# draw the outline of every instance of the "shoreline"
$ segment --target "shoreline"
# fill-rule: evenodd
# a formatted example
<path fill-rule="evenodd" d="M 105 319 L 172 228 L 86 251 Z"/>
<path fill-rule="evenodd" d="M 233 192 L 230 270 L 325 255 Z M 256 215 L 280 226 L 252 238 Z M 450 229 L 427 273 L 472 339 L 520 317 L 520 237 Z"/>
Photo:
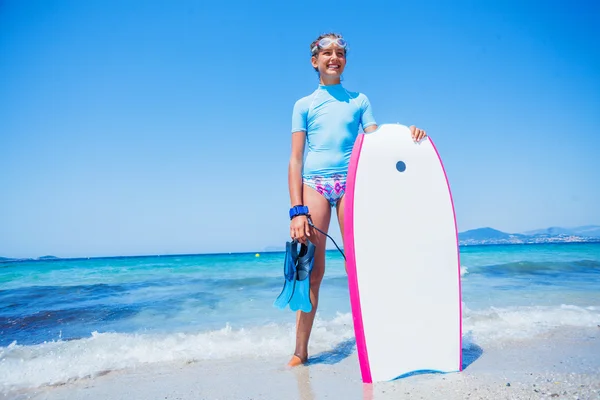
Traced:
<path fill-rule="evenodd" d="M 310 357 L 310 364 L 292 369 L 284 368 L 288 357 L 248 358 L 148 364 L 135 368 L 102 373 L 92 378 L 79 379 L 59 385 L 3 392 L 3 399 L 20 400 L 24 399 L 53 400 L 66 398 L 87 400 L 116 399 L 289 399 L 313 400 L 322 398 L 375 400 L 404 398 L 461 400 L 466 399 L 535 399 L 542 398 L 597 399 L 600 395 L 600 327 L 580 329 L 561 328 L 547 334 L 525 340 L 516 340 L 477 345 L 462 350 L 466 368 L 457 373 L 415 375 L 389 382 L 378 382 L 371 385 L 362 385 L 356 351 L 344 352 L 327 351 Z"/>

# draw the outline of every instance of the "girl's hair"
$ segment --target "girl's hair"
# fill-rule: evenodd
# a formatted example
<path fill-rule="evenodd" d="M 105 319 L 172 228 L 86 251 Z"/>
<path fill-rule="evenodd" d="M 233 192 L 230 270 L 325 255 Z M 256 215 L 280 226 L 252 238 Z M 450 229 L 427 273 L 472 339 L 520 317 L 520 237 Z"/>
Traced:
<path fill-rule="evenodd" d="M 318 37 L 310 44 L 310 49 L 312 57 L 313 56 L 318 56 L 319 52 L 318 53 L 318 48 L 316 53 L 312 53 L 312 50 L 317 44 L 320 40 L 327 37 L 336 38 L 342 38 L 342 35 L 337 33 L 331 32 L 330 33 L 326 33 L 322 34 Z M 316 72 L 317 70 L 318 72 L 318 68 L 314 68 Z M 346 53 L 346 50 L 343 51 Z"/>

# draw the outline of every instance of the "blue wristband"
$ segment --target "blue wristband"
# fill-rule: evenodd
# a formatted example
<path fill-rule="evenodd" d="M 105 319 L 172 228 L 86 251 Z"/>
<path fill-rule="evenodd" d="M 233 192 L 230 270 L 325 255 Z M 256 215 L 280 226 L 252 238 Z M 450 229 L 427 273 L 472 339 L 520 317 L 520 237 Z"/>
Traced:
<path fill-rule="evenodd" d="M 307 215 L 309 214 L 309 210 L 307 206 L 299 205 L 297 205 L 291 208 L 290 207 L 289 213 L 290 219 L 292 219 L 297 216 L 302 215 Z"/>

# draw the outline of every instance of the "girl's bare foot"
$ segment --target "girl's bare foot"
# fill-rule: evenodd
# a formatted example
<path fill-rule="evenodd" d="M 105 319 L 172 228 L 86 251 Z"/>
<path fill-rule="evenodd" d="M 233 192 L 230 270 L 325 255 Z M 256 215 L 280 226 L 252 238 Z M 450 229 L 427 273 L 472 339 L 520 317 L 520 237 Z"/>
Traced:
<path fill-rule="evenodd" d="M 287 366 L 290 367 L 295 367 L 303 364 L 307 361 L 307 357 L 303 358 L 295 354 L 294 354 L 291 359 L 288 363 Z"/>

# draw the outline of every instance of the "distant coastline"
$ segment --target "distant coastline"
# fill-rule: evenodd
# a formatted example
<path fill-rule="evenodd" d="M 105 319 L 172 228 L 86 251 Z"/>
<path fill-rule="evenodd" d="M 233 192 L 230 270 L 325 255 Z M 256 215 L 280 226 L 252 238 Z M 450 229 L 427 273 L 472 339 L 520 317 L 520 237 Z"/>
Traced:
<path fill-rule="evenodd" d="M 459 241 L 459 246 L 462 247 L 487 246 L 498 246 L 507 245 L 505 246 L 514 245 L 531 245 L 554 244 L 587 244 L 600 243 L 600 238 L 557 238 L 554 240 L 545 240 L 541 239 L 537 241 L 533 240 L 522 240 L 524 241 L 516 240 L 500 240 L 478 241 L 471 240 Z"/>
<path fill-rule="evenodd" d="M 522 244 L 574 243 L 591 243 L 600 242 L 600 226 L 592 225 L 573 228 L 552 227 L 523 233 L 507 233 L 489 227 L 470 230 L 459 233 L 459 244 L 464 246 L 475 245 L 499 245 Z"/>

